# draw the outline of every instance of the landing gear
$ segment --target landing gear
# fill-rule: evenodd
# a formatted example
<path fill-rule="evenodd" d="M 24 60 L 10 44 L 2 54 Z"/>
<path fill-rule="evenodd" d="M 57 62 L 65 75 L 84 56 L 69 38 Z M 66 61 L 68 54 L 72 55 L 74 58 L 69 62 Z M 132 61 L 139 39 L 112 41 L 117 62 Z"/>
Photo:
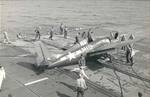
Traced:
<path fill-rule="evenodd" d="M 102 54 L 100 58 L 104 60 L 106 62 L 107 61 L 112 62 L 112 58 L 110 54 L 106 53 Z"/>

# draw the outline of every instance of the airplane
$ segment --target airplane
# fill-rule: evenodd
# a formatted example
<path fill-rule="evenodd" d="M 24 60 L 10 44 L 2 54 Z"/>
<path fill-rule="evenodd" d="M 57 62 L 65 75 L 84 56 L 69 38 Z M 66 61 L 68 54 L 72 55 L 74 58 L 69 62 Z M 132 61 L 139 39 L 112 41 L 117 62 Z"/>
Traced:
<path fill-rule="evenodd" d="M 108 53 L 113 51 L 116 49 L 126 45 L 131 44 L 135 42 L 139 41 L 139 39 L 128 40 L 126 41 L 120 42 L 122 41 L 112 42 L 109 37 L 102 37 L 100 38 L 96 38 L 93 42 L 87 43 L 87 41 L 85 40 L 79 42 L 81 43 L 71 46 L 66 50 L 60 53 L 54 54 L 51 53 L 53 52 L 49 52 L 47 48 L 46 48 L 44 43 L 42 43 L 46 40 L 36 41 L 38 42 L 31 42 L 33 43 L 22 41 L 23 42 L 18 44 L 16 43 L 12 43 L 7 46 L 11 47 L 15 47 L 15 49 L 18 48 L 16 52 L 18 52 L 19 49 L 24 49 L 26 52 L 24 54 L 20 55 L 17 56 L 20 57 L 31 57 L 31 56 L 35 59 L 36 63 L 34 64 L 34 68 L 35 67 L 39 70 L 53 69 L 54 68 L 68 66 L 77 64 L 79 59 L 80 59 L 80 56 L 83 55 L 87 58 L 85 59 L 91 58 L 89 59 L 94 59 L 96 60 L 102 56 L 109 55 Z"/>

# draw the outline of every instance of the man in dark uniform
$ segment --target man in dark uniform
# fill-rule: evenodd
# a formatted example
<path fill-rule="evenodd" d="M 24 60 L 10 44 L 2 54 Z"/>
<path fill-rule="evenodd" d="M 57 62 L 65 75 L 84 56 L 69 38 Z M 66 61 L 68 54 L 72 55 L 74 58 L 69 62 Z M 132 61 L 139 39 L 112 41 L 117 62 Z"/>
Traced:
<path fill-rule="evenodd" d="M 50 34 L 49 39 L 51 39 L 52 40 L 54 32 L 53 25 L 52 28 L 50 30 L 49 36 Z"/>
<path fill-rule="evenodd" d="M 133 64 L 133 58 L 132 53 L 132 49 L 131 45 L 127 45 L 126 48 L 126 57 L 127 63 L 131 63 L 131 67 Z"/>
<path fill-rule="evenodd" d="M 121 38 L 121 42 L 125 41 L 126 39 L 125 40 L 125 36 L 124 34 Z M 122 46 L 121 49 L 125 51 L 126 47 L 127 46 Z"/>
<path fill-rule="evenodd" d="M 83 32 L 81 36 L 81 37 L 85 39 L 86 37 L 86 32 Z"/>
<path fill-rule="evenodd" d="M 79 44 L 79 36 L 78 38 L 79 33 L 75 36 L 75 40 L 74 44 L 78 44 L 77 43 Z"/>
<path fill-rule="evenodd" d="M 41 36 L 40 32 L 36 27 L 35 32 L 36 34 L 35 39 L 36 40 L 40 40 L 40 36 Z"/>
<path fill-rule="evenodd" d="M 85 66 L 86 64 L 85 57 L 81 54 L 79 61 L 79 66 Z"/>
<path fill-rule="evenodd" d="M 60 34 L 62 35 L 64 32 L 64 27 L 63 23 L 61 23 L 60 28 Z"/>
<path fill-rule="evenodd" d="M 64 29 L 64 38 L 67 39 L 67 37 L 68 31 L 66 26 Z"/>
<path fill-rule="evenodd" d="M 88 39 L 88 43 L 93 42 L 93 39 L 91 35 L 91 32 L 88 32 L 88 36 L 87 34 Z"/>
<path fill-rule="evenodd" d="M 116 32 L 114 35 L 114 39 L 116 39 L 116 41 L 119 37 L 119 32 Z"/>
<path fill-rule="evenodd" d="M 90 28 L 87 34 L 88 42 L 88 43 L 93 42 L 93 37 L 92 39 L 91 33 L 94 33 L 90 31 L 92 30 Z"/>

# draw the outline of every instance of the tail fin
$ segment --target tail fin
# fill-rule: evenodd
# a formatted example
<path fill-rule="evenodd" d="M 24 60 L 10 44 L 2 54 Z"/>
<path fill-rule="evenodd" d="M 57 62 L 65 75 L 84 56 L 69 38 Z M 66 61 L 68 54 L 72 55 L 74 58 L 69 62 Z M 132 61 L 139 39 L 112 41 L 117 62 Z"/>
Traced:
<path fill-rule="evenodd" d="M 35 46 L 36 58 L 36 66 L 39 67 L 44 67 L 49 65 L 48 58 L 48 50 L 47 50 L 42 42 L 38 41 L 38 43 L 37 41 Z"/>

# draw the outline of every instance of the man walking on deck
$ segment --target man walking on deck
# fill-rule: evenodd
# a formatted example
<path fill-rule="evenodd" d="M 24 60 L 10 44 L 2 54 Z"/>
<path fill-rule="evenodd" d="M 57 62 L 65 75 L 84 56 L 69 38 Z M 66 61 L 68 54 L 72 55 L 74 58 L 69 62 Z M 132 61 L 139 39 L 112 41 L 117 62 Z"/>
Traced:
<path fill-rule="evenodd" d="M 74 44 L 78 44 L 77 43 L 79 44 L 79 35 L 78 33 L 75 37 L 75 41 Z"/>
<path fill-rule="evenodd" d="M 61 36 L 64 32 L 64 27 L 63 23 L 61 23 L 60 28 L 60 34 Z"/>
<path fill-rule="evenodd" d="M 88 89 L 85 81 L 82 75 L 80 73 L 79 76 L 77 80 L 77 97 L 84 97 L 84 93 L 86 89 L 87 90 Z"/>
<path fill-rule="evenodd" d="M 126 57 L 127 63 L 130 63 L 132 67 L 133 63 L 133 58 L 132 53 L 132 49 L 131 45 L 127 45 L 126 48 Z"/>
<path fill-rule="evenodd" d="M 85 61 L 85 57 L 81 54 L 79 61 L 79 66 L 85 66 L 86 62 Z"/>
<path fill-rule="evenodd" d="M 39 29 L 37 28 L 36 27 L 35 32 L 36 36 L 35 34 L 35 40 L 40 40 L 41 35 Z"/>
<path fill-rule="evenodd" d="M 64 29 L 64 38 L 67 39 L 68 30 L 66 26 Z"/>
<path fill-rule="evenodd" d="M 91 33 L 94 33 L 90 31 L 92 30 L 90 28 L 87 34 L 88 42 L 88 43 L 93 42 L 93 37 L 92 39 Z"/>
<path fill-rule="evenodd" d="M 51 29 L 50 28 L 49 36 L 50 34 L 49 39 L 53 40 L 52 37 L 53 39 L 54 32 L 53 25 Z"/>
<path fill-rule="evenodd" d="M 6 32 L 3 33 L 4 37 L 4 43 L 10 43 L 8 35 L 8 33 Z"/>

